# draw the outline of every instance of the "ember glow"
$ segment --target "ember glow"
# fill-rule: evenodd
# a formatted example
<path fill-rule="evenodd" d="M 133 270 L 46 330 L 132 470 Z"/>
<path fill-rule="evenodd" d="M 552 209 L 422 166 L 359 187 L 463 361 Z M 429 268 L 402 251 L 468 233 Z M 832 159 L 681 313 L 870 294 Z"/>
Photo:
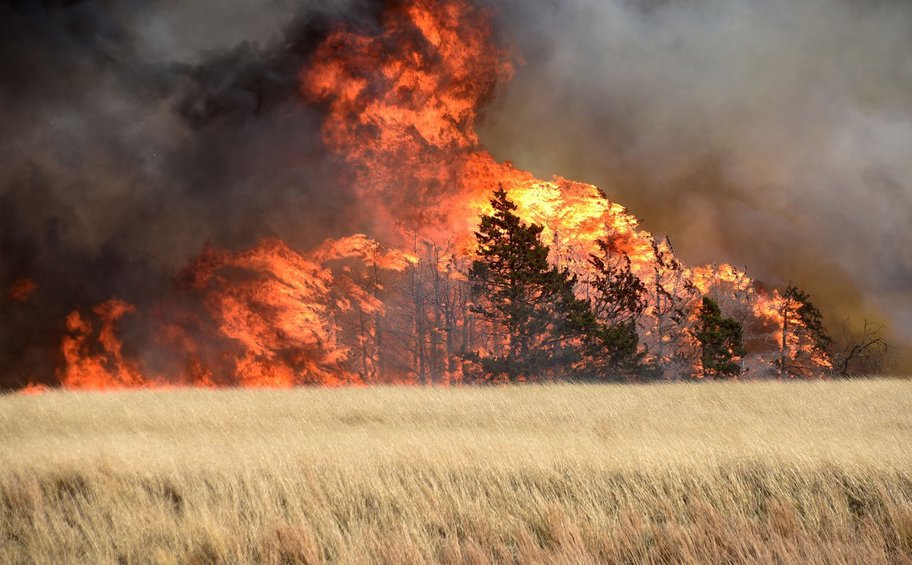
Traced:
<path fill-rule="evenodd" d="M 608 200 L 597 187 L 563 178 L 540 179 L 492 156 L 481 144 L 475 129 L 480 111 L 512 73 L 511 54 L 496 43 L 487 12 L 463 0 L 409 0 L 383 12 L 380 31 L 340 25 L 325 37 L 299 74 L 301 102 L 324 110 L 322 142 L 348 166 L 337 182 L 353 188 L 365 232 L 300 250 L 279 239 L 267 239 L 246 250 L 206 247 L 175 279 L 173 296 L 144 311 L 114 296 L 104 303 L 75 309 L 63 320 L 57 381 L 68 389 L 105 389 L 183 385 L 202 386 L 283 387 L 315 384 L 329 386 L 378 383 L 457 384 L 474 371 L 465 354 L 503 348 L 503 338 L 472 315 L 472 292 L 467 277 L 480 215 L 489 213 L 492 190 L 504 187 L 523 221 L 540 225 L 553 262 L 577 274 L 579 296 L 587 296 L 591 255 L 605 239 L 618 259 L 626 255 L 647 289 L 647 307 L 637 326 L 642 350 L 668 380 L 692 372 L 699 361 L 691 331 L 702 296 L 710 296 L 744 326 L 748 355 L 740 360 L 747 376 L 776 375 L 772 364 L 780 357 L 811 359 L 810 374 L 830 368 L 831 360 L 788 329 L 804 322 L 785 307 L 780 292 L 762 288 L 745 273 L 729 265 L 687 267 L 678 260 L 669 240 L 654 238 L 624 206 Z M 14 300 L 27 301 L 40 284 L 24 278 L 9 293 Z M 144 327 L 143 340 L 120 338 L 120 326 L 132 321 Z"/>
<path fill-rule="evenodd" d="M 30 299 L 37 289 L 37 284 L 32 280 L 26 277 L 17 280 L 10 288 L 8 293 L 10 299 L 19 302 L 26 302 Z"/>

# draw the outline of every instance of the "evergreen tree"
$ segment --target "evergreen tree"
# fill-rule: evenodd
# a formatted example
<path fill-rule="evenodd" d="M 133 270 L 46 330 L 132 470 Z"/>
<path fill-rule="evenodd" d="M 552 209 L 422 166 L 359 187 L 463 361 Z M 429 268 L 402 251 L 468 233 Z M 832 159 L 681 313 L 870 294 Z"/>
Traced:
<path fill-rule="evenodd" d="M 483 215 L 476 236 L 478 244 L 470 275 L 476 297 L 473 312 L 505 335 L 505 348 L 486 356 L 477 355 L 485 373 L 492 377 L 504 377 L 510 380 L 536 380 L 548 375 L 552 377 L 569 377 L 579 359 L 578 344 L 585 332 L 595 322 L 588 304 L 574 295 L 576 280 L 569 270 L 552 267 L 548 261 L 549 248 L 541 243 L 542 226 L 527 225 L 514 213 L 516 207 L 501 186 L 490 201 L 494 209 L 492 215 Z"/>
<path fill-rule="evenodd" d="M 746 354 L 743 344 L 741 324 L 734 319 L 723 317 L 718 305 L 714 300 L 703 296 L 701 308 L 698 315 L 698 324 L 694 335 L 700 344 L 702 372 L 703 377 L 716 379 L 737 377 L 742 373 L 738 360 Z"/>
<path fill-rule="evenodd" d="M 779 312 L 782 321 L 781 336 L 779 346 L 779 356 L 775 363 L 779 379 L 792 376 L 809 377 L 822 374 L 832 368 L 830 353 L 832 341 L 824 327 L 822 315 L 810 299 L 810 295 L 790 284 L 784 293 Z"/>
<path fill-rule="evenodd" d="M 594 274 L 589 281 L 592 308 L 596 321 L 591 327 L 586 340 L 586 358 L 588 369 L 597 377 L 603 379 L 636 378 L 640 376 L 643 353 L 639 352 L 639 338 L 637 332 L 637 323 L 646 307 L 646 288 L 642 281 L 632 272 L 630 258 L 625 254 L 612 253 L 610 241 L 598 240 L 599 253 L 590 255 L 589 262 Z"/>

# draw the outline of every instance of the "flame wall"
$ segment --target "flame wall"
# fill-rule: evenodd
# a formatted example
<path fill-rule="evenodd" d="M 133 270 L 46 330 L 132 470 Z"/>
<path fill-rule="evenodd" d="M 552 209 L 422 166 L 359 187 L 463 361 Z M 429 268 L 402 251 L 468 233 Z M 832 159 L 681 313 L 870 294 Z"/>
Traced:
<path fill-rule="evenodd" d="M 607 214 L 630 234 L 631 248 L 645 253 L 652 236 L 636 231 L 636 220 L 590 185 L 566 180 L 541 181 L 486 152 L 481 141 L 493 141 L 497 157 L 533 161 L 518 145 L 518 131 L 540 159 L 532 170 L 597 177 L 578 160 L 560 157 L 559 147 L 578 147 L 577 155 L 604 154 L 609 195 L 635 204 L 665 231 L 680 230 L 693 258 L 742 263 L 768 244 L 805 250 L 798 257 L 840 257 L 838 249 L 805 244 L 807 234 L 768 210 L 783 210 L 782 198 L 740 198 L 734 225 L 749 225 L 752 237 L 705 237 L 689 228 L 695 218 L 720 218 L 720 207 L 701 192 L 704 176 L 680 175 L 667 155 L 688 144 L 675 139 L 654 148 L 635 136 L 626 146 L 612 136 L 656 131 L 624 108 L 649 108 L 653 100 L 625 83 L 629 99 L 611 89 L 601 108 L 573 103 L 573 92 L 599 93 L 587 66 L 565 64 L 571 80 L 556 73 L 551 56 L 591 34 L 563 10 L 558 20 L 517 8 L 417 1 L 402 3 L 330 3 L 292 9 L 281 3 L 171 3 L 113 8 L 90 2 L 56 6 L 11 5 L 0 8 L 0 93 L 6 112 L 0 175 L 0 287 L 9 290 L 0 301 L 0 385 L 22 386 L 30 382 L 85 382 L 89 372 L 125 385 L 135 382 L 138 363 L 148 381 L 220 384 L 212 366 L 239 376 L 269 372 L 267 382 L 286 384 L 291 373 L 321 381 L 330 373 L 348 382 L 332 353 L 341 326 L 353 312 L 372 314 L 378 308 L 371 293 L 328 297 L 327 280 L 344 285 L 359 264 L 401 269 L 417 236 L 438 240 L 455 235 L 463 247 L 494 183 L 505 182 L 530 219 L 575 227 L 580 251 Z M 516 112 L 537 110 L 549 102 L 605 121 L 608 138 L 563 131 L 552 116 L 514 118 Z M 491 39 L 498 34 L 518 42 L 527 63 L 518 67 L 518 86 L 502 90 L 517 58 Z M 363 232 L 400 251 L 388 258 L 370 242 L 350 235 Z M 673 110 L 659 106 L 661 130 L 675 132 Z M 846 284 L 837 296 L 868 298 L 859 284 Z M 480 138 L 478 111 L 495 100 Z M 550 43 L 527 40 L 527 32 L 543 29 L 540 38 L 561 37 Z M 830 289 L 811 277 L 803 284 L 814 293 Z M 265 309 L 279 317 L 263 321 L 248 313 Z M 766 264 L 762 271 L 773 277 L 791 271 Z M 522 131 L 532 121 L 547 127 L 531 136 Z M 663 23 L 661 5 L 642 12 Z M 277 280 L 293 294 L 273 296 Z M 901 254 L 894 281 L 905 281 Z M 729 223 L 711 221 L 721 234 Z M 655 159 L 631 159 L 640 152 Z M 605 21 L 600 11 L 590 24 Z M 538 67 L 541 79 L 527 78 Z"/>

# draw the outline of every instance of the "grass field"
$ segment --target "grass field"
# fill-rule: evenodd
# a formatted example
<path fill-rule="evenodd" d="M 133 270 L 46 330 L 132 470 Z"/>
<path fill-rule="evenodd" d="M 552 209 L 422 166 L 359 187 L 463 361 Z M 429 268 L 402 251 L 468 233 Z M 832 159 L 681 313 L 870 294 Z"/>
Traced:
<path fill-rule="evenodd" d="M 172 563 L 299 562 L 479 563 L 498 562 L 721 562 L 912 563 L 912 381 L 877 380 L 852 382 L 709 384 L 642 386 L 583 385 L 445 389 L 396 388 L 68 393 L 0 397 L 0 562 Z"/>

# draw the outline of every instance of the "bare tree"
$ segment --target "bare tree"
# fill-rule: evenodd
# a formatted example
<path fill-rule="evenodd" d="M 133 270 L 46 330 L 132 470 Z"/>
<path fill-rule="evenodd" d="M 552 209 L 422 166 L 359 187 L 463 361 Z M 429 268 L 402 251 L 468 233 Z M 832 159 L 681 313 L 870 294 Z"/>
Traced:
<path fill-rule="evenodd" d="M 883 324 L 875 324 L 866 319 L 859 331 L 853 332 L 849 326 L 849 319 L 843 320 L 843 322 L 833 357 L 834 373 L 843 377 L 878 374 L 883 372 L 887 363 L 890 345 L 882 336 L 884 328 Z"/>
<path fill-rule="evenodd" d="M 647 291 L 647 308 L 641 323 L 644 331 L 643 340 L 647 346 L 650 358 L 660 376 L 666 378 L 676 378 L 694 370 L 694 365 L 699 352 L 691 331 L 696 321 L 696 310 L 699 304 L 700 292 L 691 281 L 682 265 L 675 257 L 670 241 L 666 238 L 662 243 L 653 243 L 654 262 L 652 275 L 644 281 Z"/>

